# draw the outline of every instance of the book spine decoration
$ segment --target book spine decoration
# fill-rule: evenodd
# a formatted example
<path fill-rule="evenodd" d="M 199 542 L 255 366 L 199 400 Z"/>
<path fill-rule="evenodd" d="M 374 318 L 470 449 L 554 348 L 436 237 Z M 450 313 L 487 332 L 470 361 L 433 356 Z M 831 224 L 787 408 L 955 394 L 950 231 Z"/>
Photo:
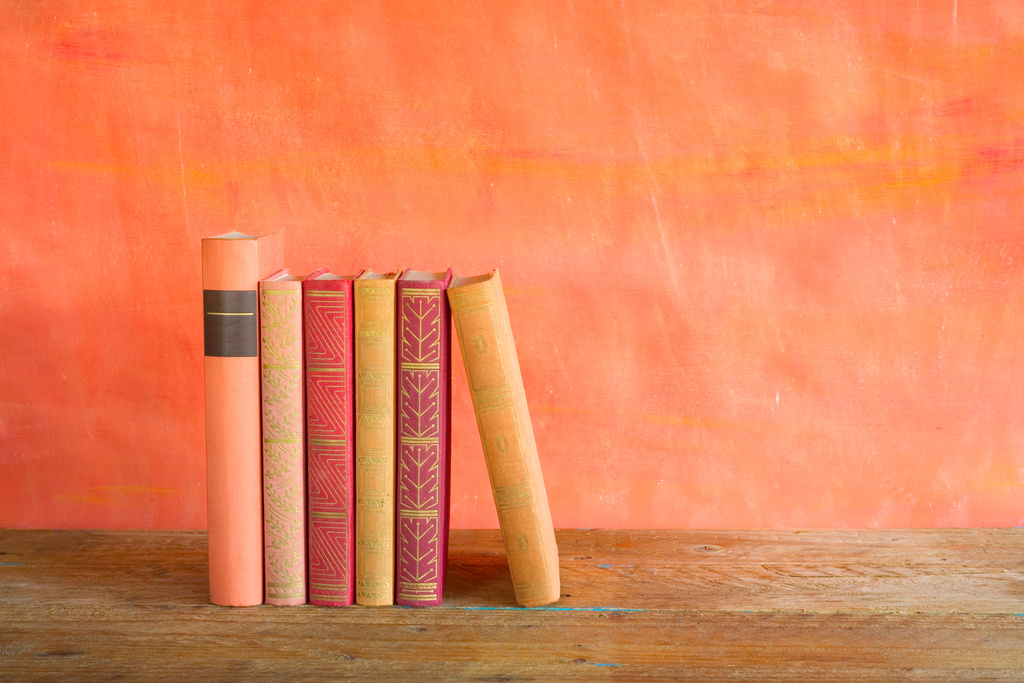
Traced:
<path fill-rule="evenodd" d="M 259 338 L 257 282 L 282 268 L 280 234 L 257 238 L 237 233 L 202 239 L 202 270 L 204 317 L 204 366 L 207 478 L 207 501 L 210 602 L 227 606 L 254 606 L 263 602 L 263 542 Z"/>
<path fill-rule="evenodd" d="M 353 315 L 352 281 L 345 279 L 315 280 L 315 274 L 303 281 L 306 365 L 309 556 L 309 600 L 311 604 L 336 606 L 353 604 L 353 548 L 354 536 L 353 463 Z"/>
<path fill-rule="evenodd" d="M 448 291 L 455 325 L 460 343 L 478 426 L 514 587 L 517 602 L 528 607 L 556 602 L 560 596 L 558 557 L 553 527 L 519 365 L 499 274 L 496 269 L 489 277 L 459 278 Z"/>
<path fill-rule="evenodd" d="M 354 281 L 356 312 L 355 332 L 356 380 L 356 484 L 357 489 L 356 572 L 356 603 L 370 606 L 389 605 L 394 603 L 394 482 L 395 460 L 394 440 L 395 326 L 395 280 L 386 278 L 360 279 Z"/>
<path fill-rule="evenodd" d="M 398 311 L 397 352 L 398 389 L 397 393 L 396 552 L 396 603 L 407 606 L 425 606 L 441 604 L 446 569 L 449 510 L 450 442 L 450 309 L 445 291 L 451 276 L 450 270 L 442 281 L 399 280 L 396 286 Z"/>
<path fill-rule="evenodd" d="M 265 602 L 275 605 L 297 605 L 306 603 L 306 556 L 304 407 L 301 282 L 296 279 L 283 280 L 274 276 L 259 283 L 260 304 L 263 472 L 264 548 Z"/>

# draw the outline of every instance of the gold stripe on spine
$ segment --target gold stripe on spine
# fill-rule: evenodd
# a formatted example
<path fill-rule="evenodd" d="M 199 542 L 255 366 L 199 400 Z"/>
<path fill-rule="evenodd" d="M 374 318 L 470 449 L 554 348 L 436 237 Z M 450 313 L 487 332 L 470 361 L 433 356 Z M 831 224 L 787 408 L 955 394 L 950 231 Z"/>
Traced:
<path fill-rule="evenodd" d="M 452 308 L 462 310 L 489 305 L 490 301 L 489 293 L 485 290 L 472 290 L 467 292 L 450 295 L 450 303 Z"/>
<path fill-rule="evenodd" d="M 339 511 L 335 512 L 325 511 L 310 511 L 308 515 L 312 518 L 348 519 L 348 515 L 346 511 Z"/>
<path fill-rule="evenodd" d="M 404 509 L 399 511 L 399 516 L 403 518 L 437 519 L 439 513 L 435 510 L 422 510 Z"/>
<path fill-rule="evenodd" d="M 517 599 L 525 602 L 544 598 L 548 593 L 550 589 L 550 580 L 545 580 L 529 583 L 519 583 L 514 585 L 514 589 Z"/>
<path fill-rule="evenodd" d="M 403 363 L 403 369 L 413 371 L 435 371 L 439 370 L 440 366 L 438 363 L 407 363 Z"/>
<path fill-rule="evenodd" d="M 531 505 L 533 504 L 533 495 L 532 490 L 528 482 L 526 483 L 494 489 L 495 504 L 500 509 L 509 509 Z"/>
<path fill-rule="evenodd" d="M 511 404 L 512 400 L 511 392 L 505 386 L 494 390 L 484 391 L 473 394 L 473 402 L 475 407 L 482 409 Z"/>

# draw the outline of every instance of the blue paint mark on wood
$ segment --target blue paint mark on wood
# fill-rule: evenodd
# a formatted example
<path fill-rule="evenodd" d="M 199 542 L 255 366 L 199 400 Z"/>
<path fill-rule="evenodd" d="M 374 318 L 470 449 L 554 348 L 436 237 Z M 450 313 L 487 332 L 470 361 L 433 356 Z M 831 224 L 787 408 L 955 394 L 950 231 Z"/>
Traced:
<path fill-rule="evenodd" d="M 644 612 L 649 610 L 644 609 L 613 607 L 538 607 L 487 607 L 465 606 L 460 608 L 464 610 L 483 611 L 508 610 L 539 611 L 585 612 Z"/>

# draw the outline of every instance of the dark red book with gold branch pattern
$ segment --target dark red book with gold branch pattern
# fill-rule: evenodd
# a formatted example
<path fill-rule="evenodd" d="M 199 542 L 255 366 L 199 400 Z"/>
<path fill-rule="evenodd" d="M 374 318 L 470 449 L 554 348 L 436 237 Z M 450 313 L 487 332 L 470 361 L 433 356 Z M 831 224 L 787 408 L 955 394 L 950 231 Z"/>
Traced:
<path fill-rule="evenodd" d="M 308 494 L 309 602 L 315 605 L 351 605 L 354 601 L 354 543 L 355 539 L 354 452 L 354 407 L 353 276 L 338 276 L 321 269 L 302 281 L 306 388 L 306 419 Z"/>
<path fill-rule="evenodd" d="M 450 309 L 446 292 L 453 273 L 450 269 L 444 273 L 405 272 L 396 284 L 397 328 L 396 341 L 397 345 L 396 522 L 396 604 L 408 606 L 438 605 L 442 599 L 445 576 L 449 519 L 450 433 Z"/>

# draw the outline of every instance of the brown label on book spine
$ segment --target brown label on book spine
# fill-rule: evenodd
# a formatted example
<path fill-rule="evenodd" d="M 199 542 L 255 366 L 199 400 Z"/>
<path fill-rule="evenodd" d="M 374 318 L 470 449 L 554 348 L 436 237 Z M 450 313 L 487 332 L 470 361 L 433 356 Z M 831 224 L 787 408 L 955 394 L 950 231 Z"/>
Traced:
<path fill-rule="evenodd" d="M 257 309 L 258 299 L 256 291 L 204 290 L 204 335 L 205 355 L 215 357 L 254 357 L 258 356 L 259 334 Z"/>

